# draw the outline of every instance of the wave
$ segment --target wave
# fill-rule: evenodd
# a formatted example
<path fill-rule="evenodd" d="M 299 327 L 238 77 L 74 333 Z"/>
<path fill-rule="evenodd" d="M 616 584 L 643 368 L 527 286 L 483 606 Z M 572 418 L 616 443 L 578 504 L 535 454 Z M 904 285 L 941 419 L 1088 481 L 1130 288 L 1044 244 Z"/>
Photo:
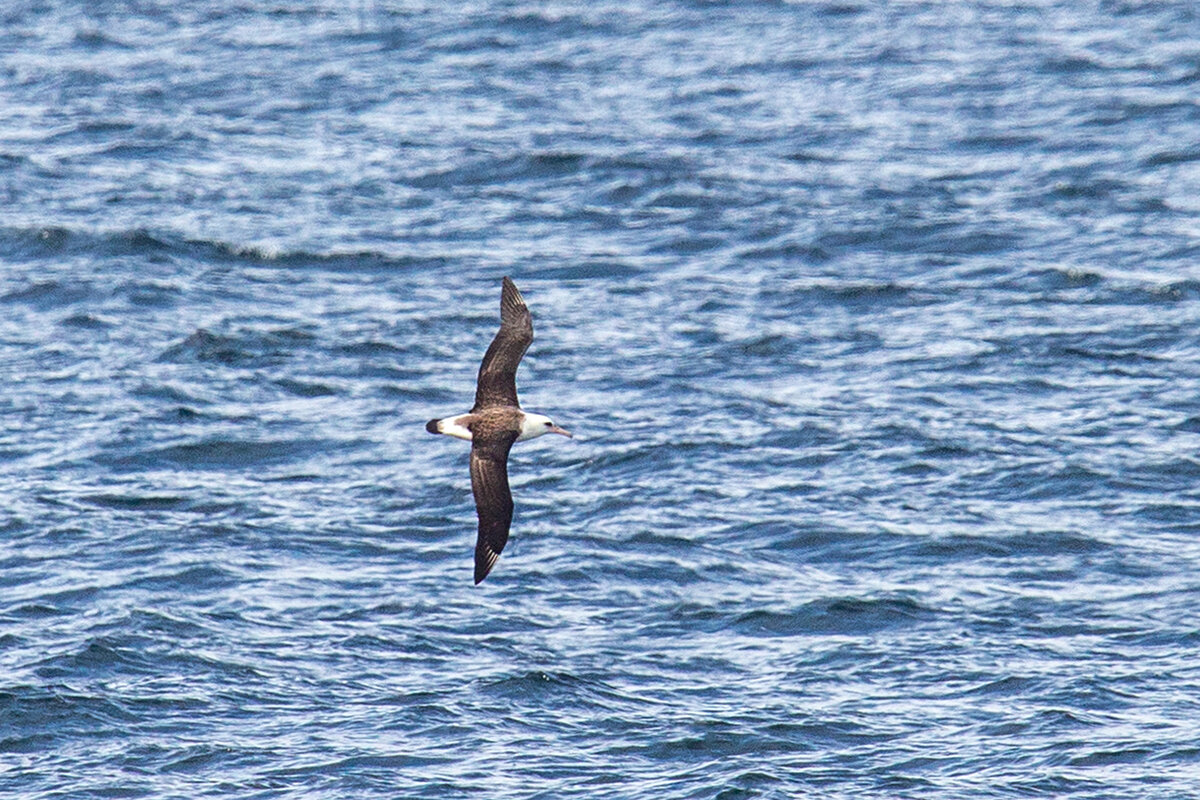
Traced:
<path fill-rule="evenodd" d="M 243 244 L 218 240 L 193 239 L 170 231 L 152 231 L 140 228 L 108 231 L 80 229 L 54 226 L 37 228 L 0 228 L 0 256 L 15 263 L 73 256 L 93 258 L 120 257 L 166 258 L 206 265 L 236 263 L 265 267 L 330 269 L 340 272 L 401 272 L 411 270 L 437 270 L 447 263 L 446 257 L 385 252 L 376 250 L 330 251 L 283 250 L 257 244 Z M 45 292 L 46 288 L 34 288 L 26 291 Z M 23 298 L 17 294 L 9 300 L 19 301 Z"/>

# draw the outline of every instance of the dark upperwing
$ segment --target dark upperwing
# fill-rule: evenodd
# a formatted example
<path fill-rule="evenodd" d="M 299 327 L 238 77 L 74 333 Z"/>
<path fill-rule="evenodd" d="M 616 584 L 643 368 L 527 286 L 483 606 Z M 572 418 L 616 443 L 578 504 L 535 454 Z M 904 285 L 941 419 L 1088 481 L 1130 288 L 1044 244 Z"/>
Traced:
<path fill-rule="evenodd" d="M 488 575 L 508 539 L 513 512 L 513 504 L 507 476 L 507 460 L 509 452 L 519 432 L 515 430 L 488 431 L 477 426 L 474 430 L 470 460 L 470 474 L 479 523 L 475 557 L 474 581 L 477 585 Z"/>
<path fill-rule="evenodd" d="M 533 339 L 532 318 L 521 294 L 511 279 L 506 276 L 503 280 L 501 302 L 501 327 L 484 355 L 478 375 L 475 403 L 472 412 L 491 407 L 500 406 L 519 407 L 515 379 L 516 369 Z"/>

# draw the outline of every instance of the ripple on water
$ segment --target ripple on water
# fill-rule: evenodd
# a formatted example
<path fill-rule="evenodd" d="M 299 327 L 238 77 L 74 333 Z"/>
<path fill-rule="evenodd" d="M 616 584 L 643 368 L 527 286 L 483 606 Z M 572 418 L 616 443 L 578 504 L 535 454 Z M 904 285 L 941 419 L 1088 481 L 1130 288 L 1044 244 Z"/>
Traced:
<path fill-rule="evenodd" d="M 1084 4 L 680 3 L 514 10 L 511 4 L 319 4 L 298 0 L 284 9 L 198 3 L 167 15 L 147 5 L 8 4 L 0 41 L 12 65 L 0 142 L 0 365 L 3 375 L 0 643 L 0 794 L 35 797 L 664 797 L 1175 797 L 1188 795 L 1195 765 L 1196 507 L 1200 285 L 1192 233 L 1196 16 L 1186 3 Z M 468 403 L 480 356 L 496 329 L 497 284 L 511 274 L 529 299 L 538 334 L 518 374 L 523 401 L 577 431 L 575 441 L 521 443 L 511 457 L 514 534 L 496 571 L 478 588 L 469 577 L 475 524 L 465 446 L 427 436 L 424 422 Z"/>

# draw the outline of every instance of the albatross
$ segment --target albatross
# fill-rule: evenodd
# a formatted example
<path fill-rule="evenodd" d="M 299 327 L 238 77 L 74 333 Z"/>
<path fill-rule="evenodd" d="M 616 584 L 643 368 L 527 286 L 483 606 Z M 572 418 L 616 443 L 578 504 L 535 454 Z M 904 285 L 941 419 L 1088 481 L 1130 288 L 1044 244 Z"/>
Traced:
<path fill-rule="evenodd" d="M 474 581 L 477 586 L 489 574 L 508 539 L 514 508 L 508 481 L 507 460 L 513 443 L 552 433 L 572 437 L 571 433 L 546 416 L 522 410 L 518 401 L 515 378 L 518 365 L 533 339 L 532 317 L 521 294 L 508 276 L 503 279 L 500 306 L 501 326 L 484 355 L 478 374 L 474 407 L 469 412 L 427 422 L 426 429 L 429 433 L 446 435 L 471 442 L 470 473 L 478 520 L 478 534 L 475 551 Z"/>

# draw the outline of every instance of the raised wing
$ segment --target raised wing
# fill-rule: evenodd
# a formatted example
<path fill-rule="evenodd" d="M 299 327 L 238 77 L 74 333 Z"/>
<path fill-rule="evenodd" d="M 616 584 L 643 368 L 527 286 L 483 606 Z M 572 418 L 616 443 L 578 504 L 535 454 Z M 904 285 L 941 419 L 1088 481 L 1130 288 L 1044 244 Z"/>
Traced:
<path fill-rule="evenodd" d="M 513 513 L 513 504 L 508 482 L 507 469 L 508 454 L 519 432 L 513 430 L 501 431 L 491 434 L 476 430 L 473 440 L 470 461 L 471 480 L 479 523 L 475 557 L 474 581 L 477 585 L 487 576 L 507 542 Z"/>
<path fill-rule="evenodd" d="M 472 412 L 495 406 L 519 406 L 515 380 L 517 367 L 533 339 L 533 331 L 531 315 L 519 291 L 510 278 L 504 276 L 501 300 L 501 327 L 486 352 L 479 370 L 475 403 Z"/>

